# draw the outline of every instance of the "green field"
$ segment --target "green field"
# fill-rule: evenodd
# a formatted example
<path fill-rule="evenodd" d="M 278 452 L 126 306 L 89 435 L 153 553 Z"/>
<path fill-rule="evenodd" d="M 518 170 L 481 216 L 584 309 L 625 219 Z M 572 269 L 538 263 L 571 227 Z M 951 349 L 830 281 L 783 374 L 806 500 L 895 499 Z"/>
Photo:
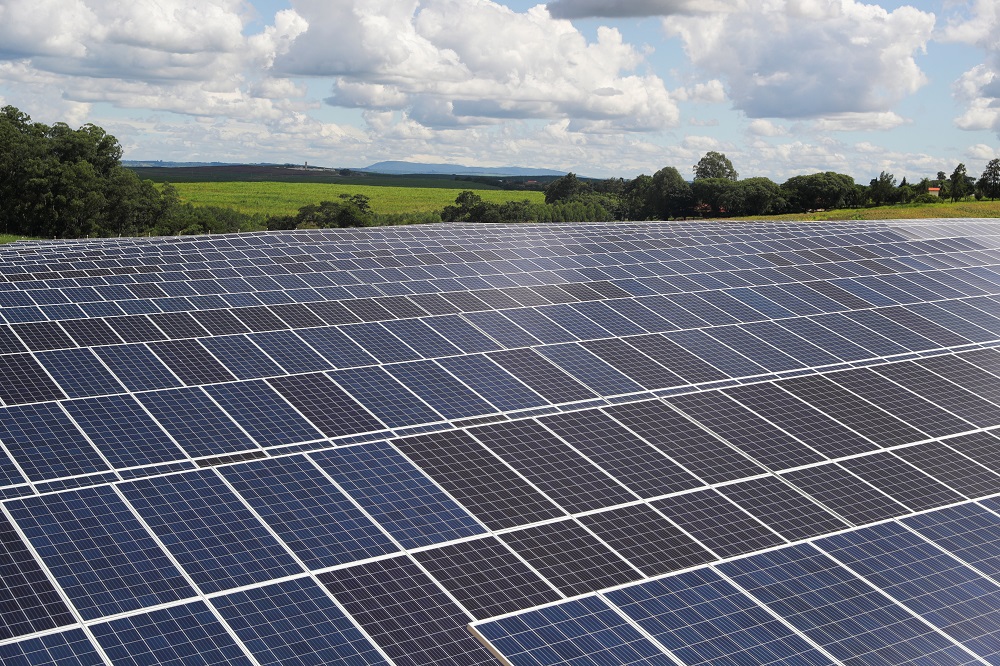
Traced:
<path fill-rule="evenodd" d="M 438 211 L 452 203 L 463 188 L 450 189 L 434 188 L 275 182 L 202 182 L 198 183 L 174 183 L 182 201 L 197 205 L 208 205 L 232 208 L 248 214 L 279 215 L 295 214 L 300 207 L 326 200 L 336 201 L 340 194 L 361 194 L 370 198 L 372 209 L 379 214 L 390 214 Z M 541 204 L 545 201 L 543 192 L 525 191 L 481 190 L 469 186 L 486 201 L 497 203 L 526 200 Z"/>
<path fill-rule="evenodd" d="M 750 220 L 815 221 L 918 219 L 949 218 L 1000 218 L 1000 201 L 970 201 L 946 202 L 927 204 L 905 204 L 856 209 L 842 209 L 796 214 L 774 215 L 756 217 L 740 218 Z"/>

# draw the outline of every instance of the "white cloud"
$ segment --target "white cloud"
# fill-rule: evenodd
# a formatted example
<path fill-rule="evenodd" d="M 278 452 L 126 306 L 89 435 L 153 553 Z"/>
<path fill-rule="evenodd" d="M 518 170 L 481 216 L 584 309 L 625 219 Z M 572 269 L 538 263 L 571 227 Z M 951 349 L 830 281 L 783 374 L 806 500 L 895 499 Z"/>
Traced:
<path fill-rule="evenodd" d="M 773 137 L 784 136 L 788 134 L 788 128 L 778 125 L 766 119 L 753 119 L 748 126 L 748 130 L 752 135 L 762 137 Z"/>
<path fill-rule="evenodd" d="M 994 147 L 984 144 L 976 144 L 966 149 L 966 155 L 972 159 L 980 161 L 989 161 L 1000 156 Z"/>
<path fill-rule="evenodd" d="M 723 79 L 735 107 L 753 118 L 815 118 L 847 113 L 889 112 L 893 105 L 925 84 L 927 79 L 914 60 L 915 53 L 923 51 L 933 31 L 935 16 L 904 5 L 890 12 L 877 5 L 850 0 L 746 0 L 740 11 L 704 16 L 674 16 L 662 22 L 668 35 L 679 37 L 692 63 L 706 74 Z"/>
<path fill-rule="evenodd" d="M 275 66 L 282 74 L 337 77 L 329 103 L 345 106 L 367 106 L 384 109 L 409 108 L 411 118 L 432 127 L 487 125 L 506 119 L 572 119 L 578 129 L 599 132 L 614 130 L 639 131 L 677 126 L 680 112 L 659 76 L 635 73 L 645 56 L 624 41 L 617 29 L 598 27 L 596 40 L 590 41 L 568 21 L 553 19 L 542 5 L 521 13 L 487 0 L 349 0 L 333 3 L 323 0 L 301 0 L 295 9 L 311 27 L 297 38 L 287 54 L 276 59 Z"/>
<path fill-rule="evenodd" d="M 992 0 L 976 0 L 963 7 L 966 11 L 951 18 L 940 36 L 943 41 L 967 44 L 981 49 L 985 56 L 985 61 L 962 74 L 953 86 L 954 95 L 966 107 L 964 112 L 953 121 L 959 129 L 972 131 L 991 130 L 1000 133 L 1000 7 Z"/>
<path fill-rule="evenodd" d="M 852 112 L 833 114 L 816 120 L 813 124 L 814 128 L 819 131 L 883 131 L 893 129 L 909 122 L 894 112 Z"/>
<path fill-rule="evenodd" d="M 552 17 L 566 19 L 602 17 L 610 18 L 703 14 L 708 13 L 732 11 L 739 2 L 723 0 L 555 0 L 546 6 Z"/>
<path fill-rule="evenodd" d="M 726 101 L 726 94 L 722 82 L 717 79 L 714 79 L 709 81 L 681 88 L 672 92 L 673 97 L 679 101 L 697 102 L 704 103 L 720 103 Z"/>

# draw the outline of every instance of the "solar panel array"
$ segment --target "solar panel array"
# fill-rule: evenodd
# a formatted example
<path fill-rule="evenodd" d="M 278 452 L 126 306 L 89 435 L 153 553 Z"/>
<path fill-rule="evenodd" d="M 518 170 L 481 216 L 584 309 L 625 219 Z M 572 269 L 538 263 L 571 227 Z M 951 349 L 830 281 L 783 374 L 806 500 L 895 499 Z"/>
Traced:
<path fill-rule="evenodd" d="M 0 247 L 0 661 L 4 664 L 711 664 L 1000 664 L 1000 223 L 965 220 L 910 223 L 621 223 L 574 225 L 449 225 L 195 237 L 23 242 Z"/>

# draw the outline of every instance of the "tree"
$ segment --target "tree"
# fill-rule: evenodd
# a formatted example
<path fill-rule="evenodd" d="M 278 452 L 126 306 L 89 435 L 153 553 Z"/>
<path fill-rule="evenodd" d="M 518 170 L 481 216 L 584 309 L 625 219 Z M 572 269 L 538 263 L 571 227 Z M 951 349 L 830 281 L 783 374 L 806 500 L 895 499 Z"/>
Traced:
<path fill-rule="evenodd" d="M 988 197 L 994 201 L 1000 194 L 1000 159 L 995 158 L 988 163 L 977 184 L 979 190 L 983 196 Z"/>
<path fill-rule="evenodd" d="M 589 188 L 572 172 L 551 182 L 545 189 L 545 203 L 549 204 L 561 201 L 567 201 Z"/>
<path fill-rule="evenodd" d="M 656 213 L 663 220 L 679 217 L 686 217 L 692 213 L 694 202 L 691 187 L 683 178 L 678 170 L 674 167 L 665 167 L 653 174 L 651 197 L 655 203 Z"/>
<path fill-rule="evenodd" d="M 969 193 L 968 182 L 968 177 L 966 167 L 963 163 L 959 163 L 949 179 L 949 183 L 952 201 L 955 202 L 963 198 Z"/>
<path fill-rule="evenodd" d="M 896 189 L 897 185 L 895 177 L 892 174 L 882 171 L 878 178 L 871 180 L 868 191 L 871 199 L 875 206 L 879 206 L 895 202 L 897 194 Z"/>
<path fill-rule="evenodd" d="M 851 176 L 832 172 L 825 172 L 807 175 L 797 176 L 791 178 L 781 185 L 782 190 L 792 210 L 798 212 L 813 210 L 835 208 L 850 204 L 857 205 L 856 199 L 858 192 L 857 186 Z"/>
<path fill-rule="evenodd" d="M 722 153 L 714 151 L 708 151 L 693 168 L 695 181 L 705 179 L 718 178 L 734 181 L 738 180 L 739 176 L 729 159 Z"/>
<path fill-rule="evenodd" d="M 729 215 L 737 216 L 763 215 L 782 212 L 786 205 L 779 185 L 766 177 L 757 177 L 742 180 L 735 183 L 721 198 L 721 206 Z"/>
<path fill-rule="evenodd" d="M 723 213 L 724 206 L 723 201 L 728 197 L 732 197 L 736 187 L 736 182 L 725 178 L 704 178 L 695 180 L 690 187 L 698 212 L 703 215 L 707 213 L 713 216 L 717 216 Z"/>

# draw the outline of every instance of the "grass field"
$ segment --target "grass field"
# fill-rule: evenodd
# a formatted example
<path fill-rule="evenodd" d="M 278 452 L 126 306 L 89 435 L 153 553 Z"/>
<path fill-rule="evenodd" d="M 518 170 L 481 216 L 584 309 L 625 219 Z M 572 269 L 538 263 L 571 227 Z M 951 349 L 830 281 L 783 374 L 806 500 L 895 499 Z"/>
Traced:
<path fill-rule="evenodd" d="M 275 182 L 201 182 L 201 183 L 174 183 L 182 201 L 198 205 L 210 205 L 228 207 L 250 214 L 281 215 L 294 214 L 302 206 L 326 200 L 336 201 L 340 194 L 361 194 L 370 198 L 373 210 L 380 214 L 388 214 L 437 211 L 452 203 L 463 188 L 456 189 L 303 183 Z M 536 203 L 544 203 L 544 193 L 526 191 L 476 190 L 485 201 L 499 203 L 514 200 L 518 201 L 526 199 Z"/>
<path fill-rule="evenodd" d="M 1000 218 L 1000 201 L 975 201 L 948 202 L 929 204 L 915 204 L 884 206 L 871 208 L 833 210 L 808 213 L 741 218 L 751 220 L 817 221 L 858 220 L 920 219 L 943 218 Z"/>

